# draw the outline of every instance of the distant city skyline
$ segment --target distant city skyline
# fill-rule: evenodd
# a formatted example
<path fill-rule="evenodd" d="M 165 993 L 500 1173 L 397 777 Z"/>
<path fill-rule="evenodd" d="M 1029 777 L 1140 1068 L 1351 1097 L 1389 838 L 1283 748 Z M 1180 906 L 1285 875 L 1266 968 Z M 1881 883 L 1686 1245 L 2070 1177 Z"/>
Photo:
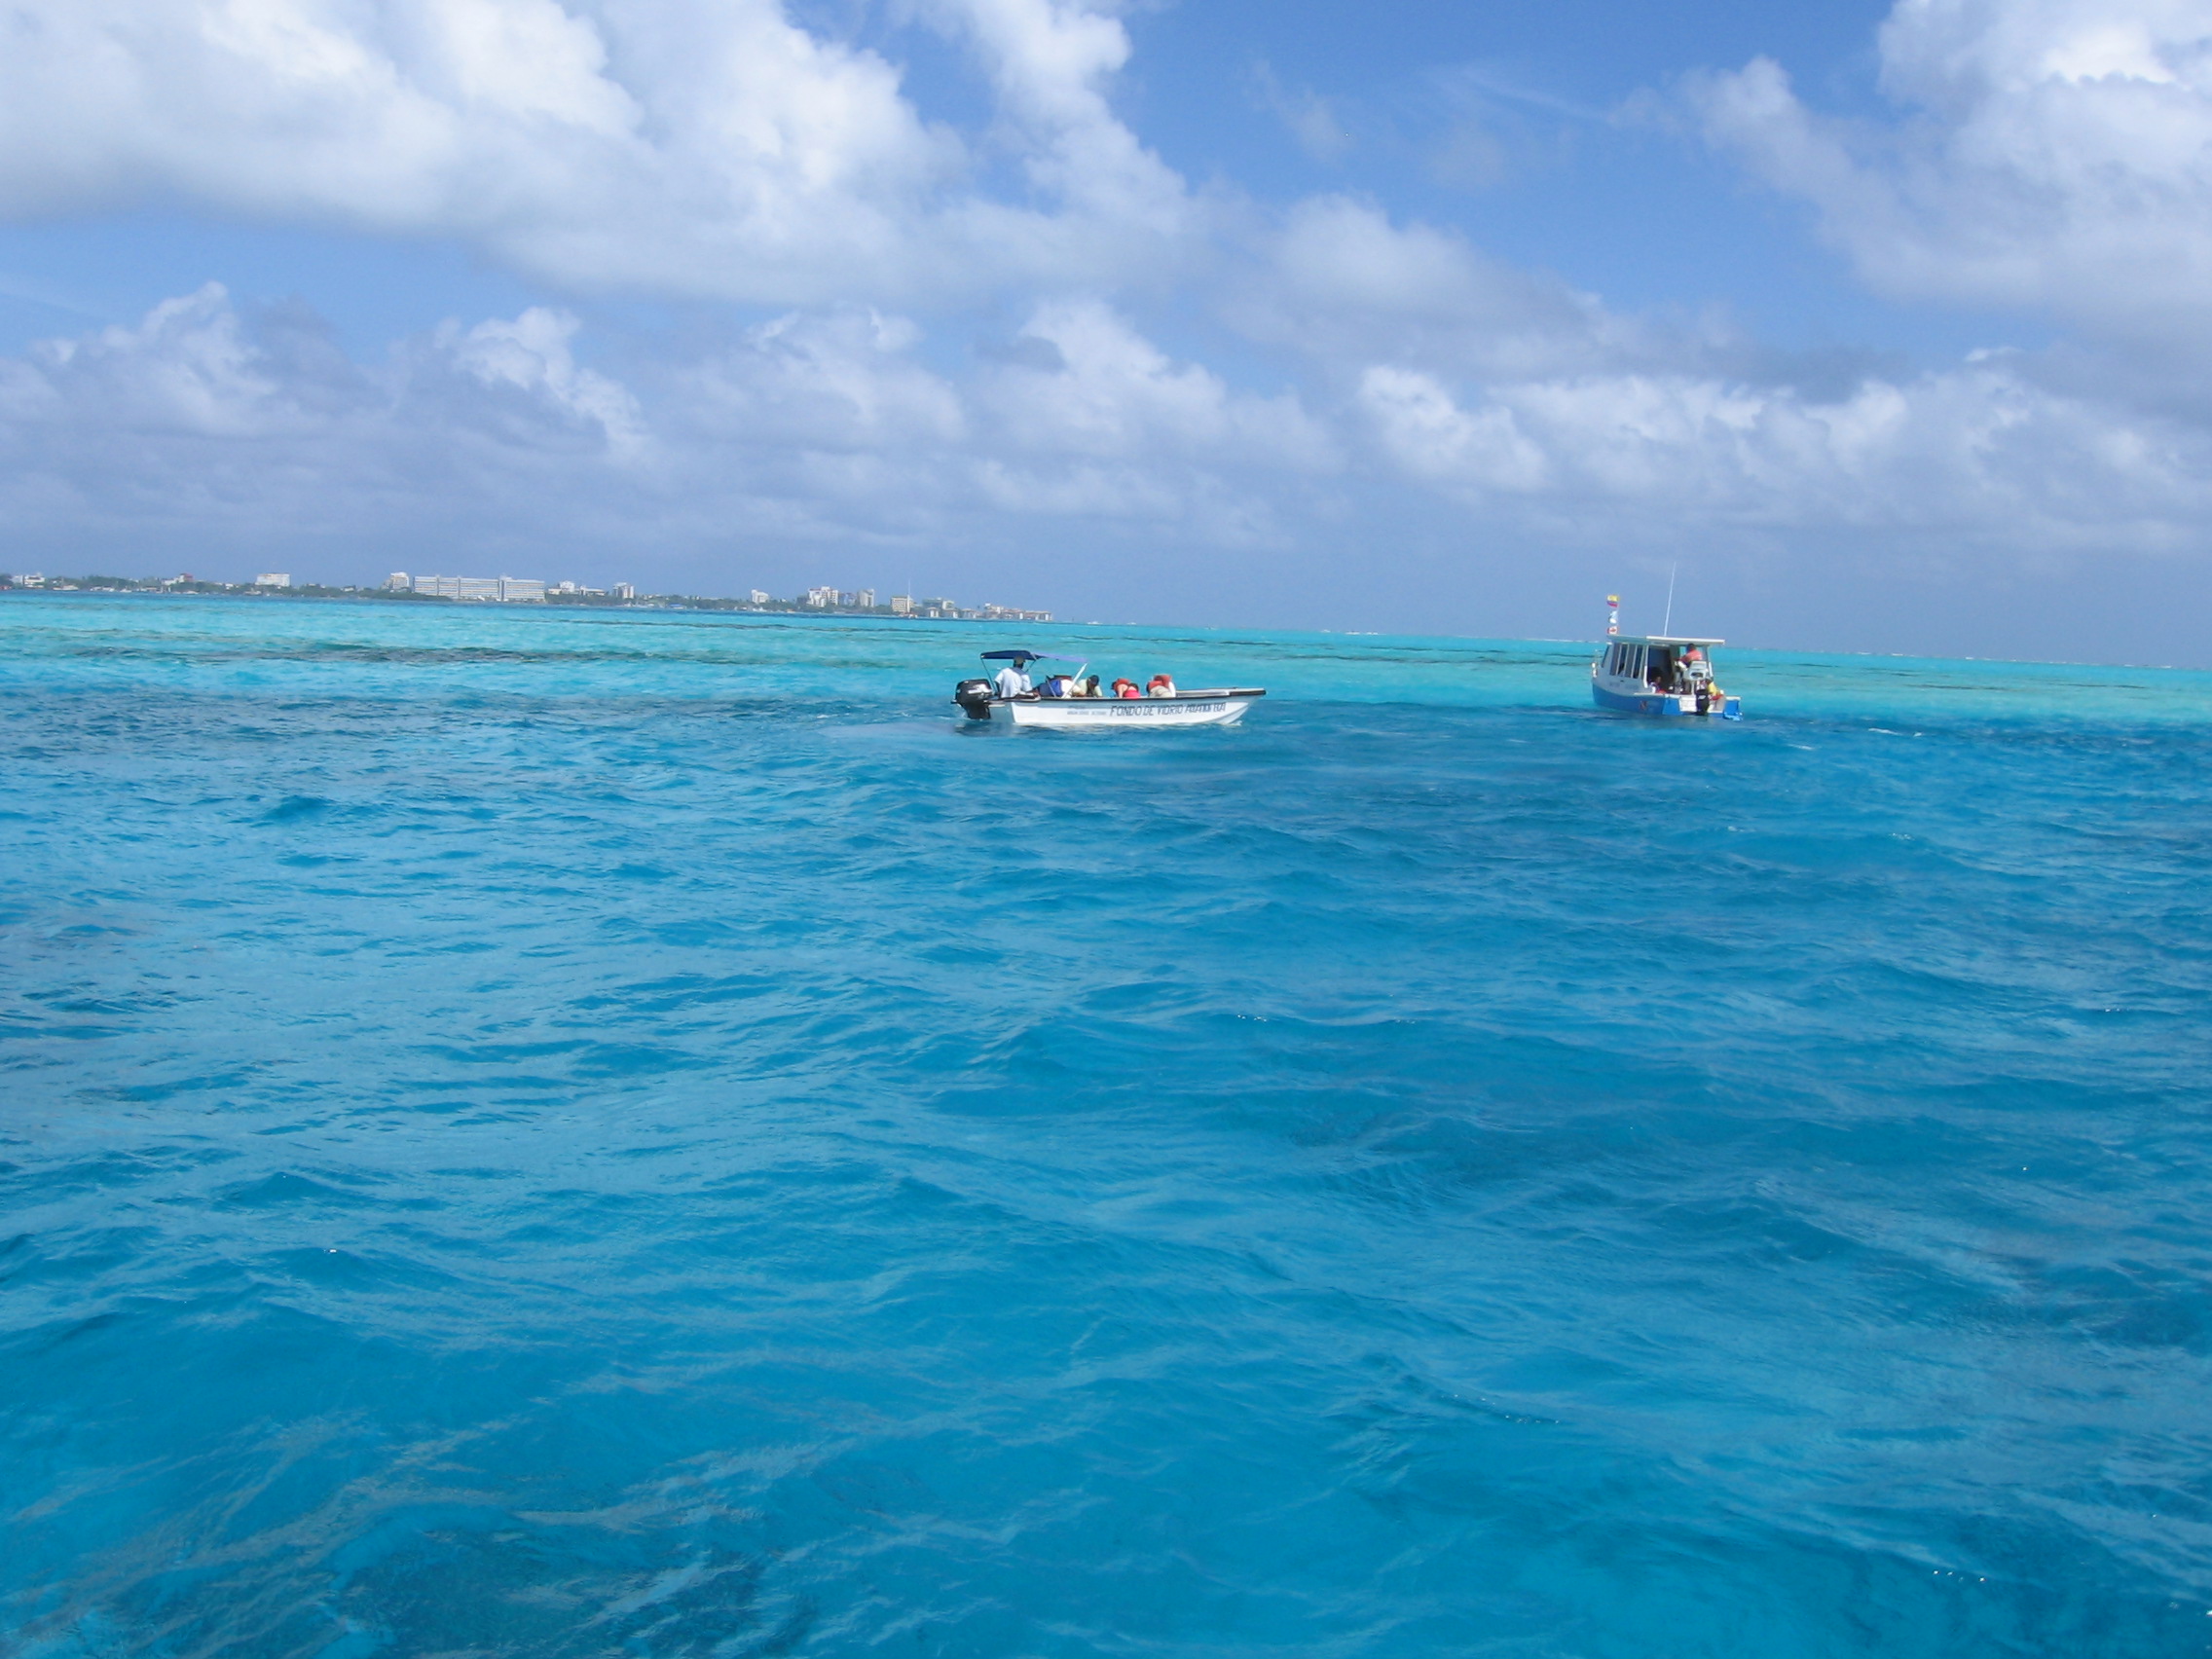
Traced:
<path fill-rule="evenodd" d="M 952 0 L 927 7 L 752 0 L 442 0 L 339 9 L 280 0 L 245 15 L 176 0 L 23 0 L 0 75 L 0 483 L 14 564 L 51 569 L 176 569 L 345 586 L 402 545 L 425 569 L 564 569 L 580 587 L 790 595 L 890 568 L 905 594 L 994 592 L 1115 620 L 1583 638 L 1604 593 L 1643 616 L 1677 571 L 1677 622 L 1763 645 L 2123 661 L 2212 661 L 2196 619 L 2212 597 L 2212 60 L 2195 12 L 2147 0 L 1852 0 L 1811 9 L 1515 0 L 1485 6 Z"/>
<path fill-rule="evenodd" d="M 0 571 L 0 591 L 160 591 L 270 593 L 299 591 L 311 597 L 405 598 L 496 604 L 585 603 L 593 599 L 658 606 L 677 602 L 719 608 L 884 615 L 921 620 L 994 620 L 1053 622 L 1051 610 L 1010 607 L 991 602 L 965 605 L 947 596 L 890 595 L 879 605 L 875 590 L 818 587 L 783 600 L 756 587 L 739 594 L 676 592 L 641 593 L 633 582 L 615 582 L 602 588 L 567 579 L 388 572 L 381 583 L 295 583 L 290 573 L 263 572 L 238 584 L 210 581 L 186 573 L 166 577 L 89 572 L 73 575 Z"/>

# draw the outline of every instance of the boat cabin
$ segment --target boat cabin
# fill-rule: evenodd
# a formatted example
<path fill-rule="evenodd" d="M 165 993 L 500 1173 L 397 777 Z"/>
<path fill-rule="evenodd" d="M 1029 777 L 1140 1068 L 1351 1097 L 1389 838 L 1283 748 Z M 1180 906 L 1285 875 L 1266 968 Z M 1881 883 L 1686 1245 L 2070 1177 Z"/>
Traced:
<path fill-rule="evenodd" d="M 1694 682 L 1710 682 L 1713 678 L 1710 651 L 1725 642 L 1720 640 L 1673 637 L 1638 637 L 1613 640 L 1600 665 L 1601 677 L 1641 681 L 1654 690 L 1687 690 Z"/>

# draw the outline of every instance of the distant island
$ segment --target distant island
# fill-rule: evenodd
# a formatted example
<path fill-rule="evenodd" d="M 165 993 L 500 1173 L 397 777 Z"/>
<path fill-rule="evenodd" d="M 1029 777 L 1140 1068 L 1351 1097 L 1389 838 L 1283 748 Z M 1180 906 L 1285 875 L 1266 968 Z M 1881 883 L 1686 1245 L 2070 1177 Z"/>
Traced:
<path fill-rule="evenodd" d="M 186 573 L 165 578 L 94 574 L 72 576 L 0 572 L 0 592 L 92 592 L 263 598 L 277 596 L 442 604 L 530 604 L 809 614 L 868 615 L 919 620 L 1053 621 L 1052 612 L 989 604 L 963 606 L 949 598 L 889 595 L 879 605 L 875 590 L 814 587 L 791 599 L 778 599 L 757 588 L 739 596 L 640 594 L 632 583 L 617 583 L 602 589 L 568 581 L 550 582 L 535 578 L 391 574 L 376 586 L 336 586 L 295 582 L 287 572 L 261 573 L 248 583 L 213 582 Z"/>

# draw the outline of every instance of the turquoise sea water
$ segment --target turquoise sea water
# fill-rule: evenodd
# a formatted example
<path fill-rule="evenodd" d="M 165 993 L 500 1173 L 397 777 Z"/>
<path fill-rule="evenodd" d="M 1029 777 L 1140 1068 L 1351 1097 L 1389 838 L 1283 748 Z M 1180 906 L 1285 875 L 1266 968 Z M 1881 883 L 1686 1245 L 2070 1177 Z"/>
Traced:
<path fill-rule="evenodd" d="M 1587 707 L 1587 646 L 383 606 L 42 597 L 0 601 L 0 1650 L 25 1655 L 892 1655 L 2139 1656 L 2212 1652 L 2212 676 L 1727 653 L 1744 724 L 1637 723 Z M 945 699 L 979 648 L 1017 643 L 1274 692 L 1241 730 L 1091 736 L 961 730 Z"/>

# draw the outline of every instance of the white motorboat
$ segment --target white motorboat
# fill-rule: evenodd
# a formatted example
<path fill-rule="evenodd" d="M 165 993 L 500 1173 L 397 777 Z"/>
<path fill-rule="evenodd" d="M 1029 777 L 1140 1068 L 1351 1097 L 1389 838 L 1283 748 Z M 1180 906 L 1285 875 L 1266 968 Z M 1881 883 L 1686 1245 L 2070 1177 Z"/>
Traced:
<path fill-rule="evenodd" d="M 1266 695 L 1264 687 L 1230 687 L 1183 690 L 1132 698 L 1083 693 L 1088 663 L 1079 663 L 1073 675 L 1051 675 L 1043 687 L 1002 697 L 991 680 L 979 678 L 960 682 L 952 701 L 964 711 L 969 721 L 1063 730 L 1164 728 L 1234 724 L 1241 720 L 1253 701 Z M 1033 662 L 1073 663 L 1078 659 L 1049 657 L 1025 650 L 981 652 L 984 661 L 1007 661 L 1024 673 Z"/>
<path fill-rule="evenodd" d="M 1714 677 L 1711 652 L 1725 642 L 1715 639 L 1666 636 L 1611 637 L 1591 668 L 1593 698 L 1599 709 L 1656 717 L 1697 717 L 1741 719 L 1741 699 L 1722 690 Z"/>

